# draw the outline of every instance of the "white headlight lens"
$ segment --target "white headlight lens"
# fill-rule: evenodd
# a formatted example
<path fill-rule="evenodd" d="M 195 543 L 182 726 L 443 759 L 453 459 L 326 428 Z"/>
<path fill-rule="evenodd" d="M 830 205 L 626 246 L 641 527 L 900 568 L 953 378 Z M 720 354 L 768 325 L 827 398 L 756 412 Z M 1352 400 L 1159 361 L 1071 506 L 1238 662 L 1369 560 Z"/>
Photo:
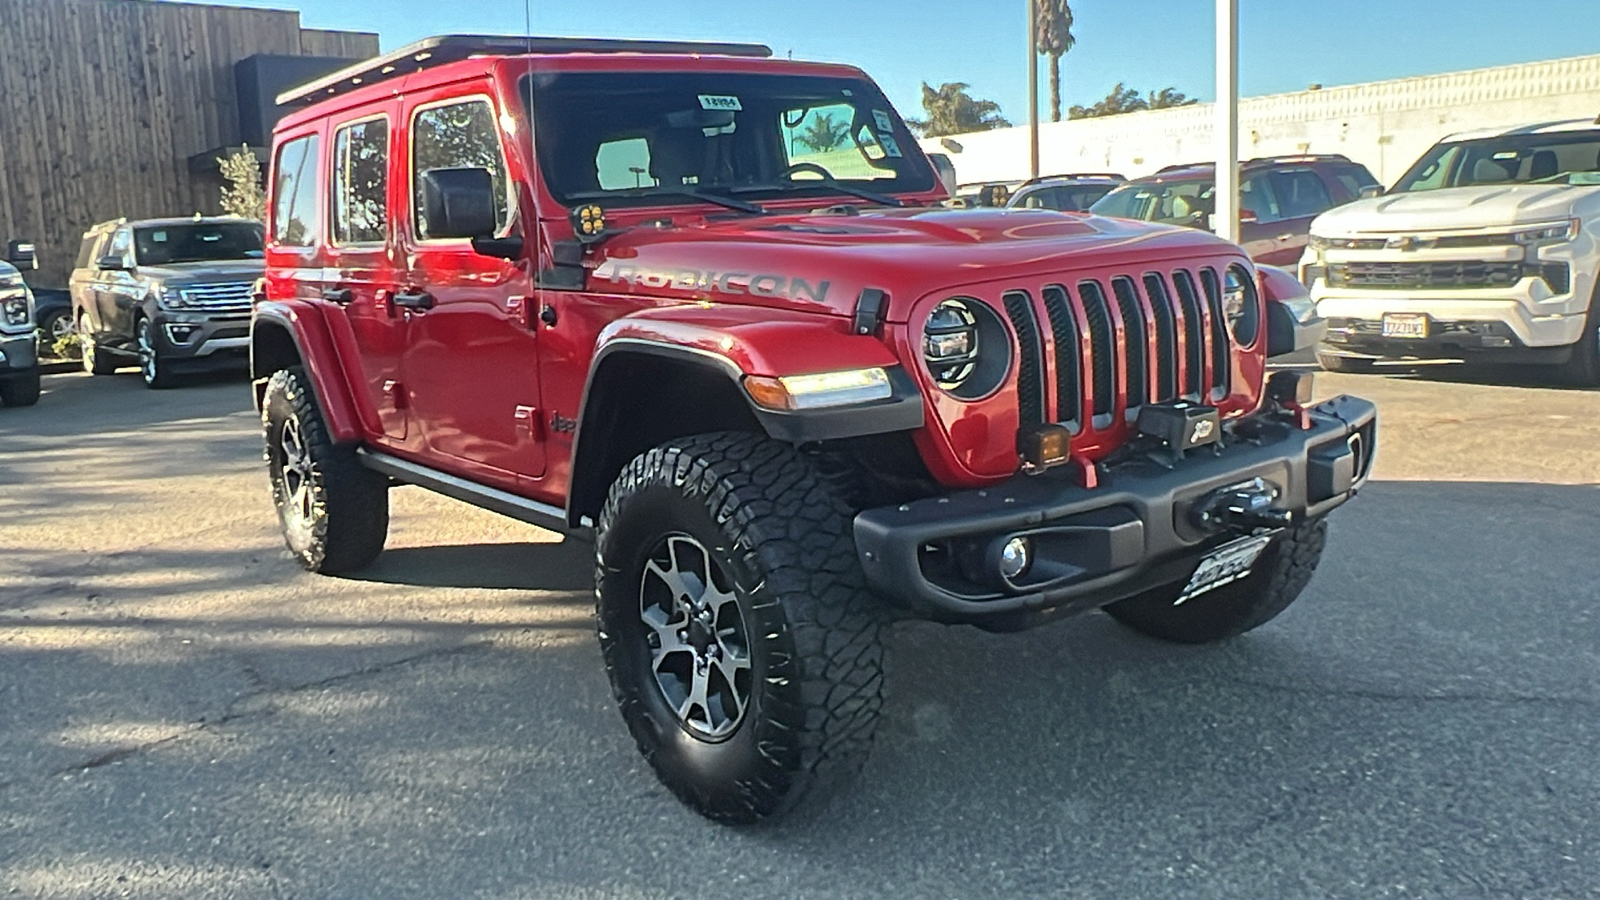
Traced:
<path fill-rule="evenodd" d="M 924 341 L 924 353 L 925 361 L 936 382 L 945 389 L 953 389 L 960 386 L 972 373 L 976 367 L 980 348 L 978 324 L 975 313 L 963 300 L 952 299 L 941 302 L 931 313 L 925 326 Z"/>
<path fill-rule="evenodd" d="M 1222 298 L 1223 311 L 1235 340 L 1242 346 L 1249 346 L 1255 342 L 1259 328 L 1260 313 L 1257 293 L 1252 275 L 1239 266 L 1230 266 L 1225 273 Z"/>
<path fill-rule="evenodd" d="M 30 322 L 29 307 L 26 294 L 22 294 L 17 296 L 8 298 L 3 301 L 3 314 L 6 324 L 17 326 L 26 325 Z"/>
<path fill-rule="evenodd" d="M 1581 227 L 1581 222 L 1578 218 L 1567 221 L 1534 227 L 1513 232 L 1512 237 L 1519 244 L 1529 244 L 1570 241 L 1576 238 Z"/>

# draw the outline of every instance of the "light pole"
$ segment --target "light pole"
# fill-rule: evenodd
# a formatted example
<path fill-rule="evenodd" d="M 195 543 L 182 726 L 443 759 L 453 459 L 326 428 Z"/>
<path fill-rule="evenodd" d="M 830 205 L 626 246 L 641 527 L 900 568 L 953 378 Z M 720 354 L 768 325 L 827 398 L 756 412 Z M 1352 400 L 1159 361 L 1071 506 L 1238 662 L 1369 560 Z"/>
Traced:
<path fill-rule="evenodd" d="M 1216 0 L 1216 76 L 1215 133 L 1217 160 L 1215 178 L 1213 229 L 1220 237 L 1232 242 L 1239 241 L 1239 205 L 1238 70 L 1238 0 Z"/>
<path fill-rule="evenodd" d="M 1027 6 L 1028 18 L 1028 84 L 1030 167 L 1030 179 L 1037 179 L 1040 174 L 1040 160 L 1038 90 L 1038 0 L 1028 0 Z"/>

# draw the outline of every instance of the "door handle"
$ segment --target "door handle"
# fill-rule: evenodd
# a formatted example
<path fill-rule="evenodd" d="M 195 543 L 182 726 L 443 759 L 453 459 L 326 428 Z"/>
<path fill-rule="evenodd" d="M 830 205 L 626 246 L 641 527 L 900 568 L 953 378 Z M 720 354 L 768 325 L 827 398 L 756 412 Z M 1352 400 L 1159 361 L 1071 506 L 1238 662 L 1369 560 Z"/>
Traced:
<path fill-rule="evenodd" d="M 414 310 L 426 310 L 435 307 L 435 297 L 426 291 L 401 291 L 394 294 L 392 303 L 397 306 Z"/>
<path fill-rule="evenodd" d="M 354 298 L 353 292 L 350 289 L 344 288 L 338 289 L 324 289 L 322 292 L 323 299 L 340 305 L 346 305 L 352 302 Z"/>

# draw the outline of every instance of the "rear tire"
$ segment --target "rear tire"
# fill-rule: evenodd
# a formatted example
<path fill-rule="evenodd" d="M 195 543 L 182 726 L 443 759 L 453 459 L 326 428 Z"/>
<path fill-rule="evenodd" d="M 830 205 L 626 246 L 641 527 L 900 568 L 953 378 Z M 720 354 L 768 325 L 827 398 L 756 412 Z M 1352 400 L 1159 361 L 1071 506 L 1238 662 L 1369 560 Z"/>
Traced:
<path fill-rule="evenodd" d="M 1326 519 L 1320 518 L 1283 531 L 1263 553 L 1249 576 L 1174 606 L 1185 584 L 1168 585 L 1109 605 L 1104 610 L 1122 624 L 1145 635 L 1169 641 L 1192 644 L 1213 642 L 1238 635 L 1263 625 L 1284 611 L 1300 594 L 1313 575 L 1325 545 L 1327 529 Z"/>
<path fill-rule="evenodd" d="M 37 324 L 40 335 L 40 343 L 49 356 L 55 356 L 55 347 L 60 340 L 74 333 L 69 311 L 64 309 L 56 309 L 41 316 Z"/>
<path fill-rule="evenodd" d="M 41 397 L 41 375 L 39 370 L 36 368 L 25 374 L 10 376 L 0 380 L 0 403 L 8 407 L 34 406 Z"/>
<path fill-rule="evenodd" d="M 1337 356 L 1332 354 L 1317 353 L 1317 358 L 1319 363 L 1324 370 L 1330 372 L 1353 374 L 1369 374 L 1374 370 L 1375 360 L 1366 358 Z"/>
<path fill-rule="evenodd" d="M 636 457 L 614 482 L 596 528 L 598 637 L 618 705 L 639 749 L 666 787 L 700 814 L 725 823 L 749 823 L 823 800 L 857 773 L 869 752 L 882 702 L 883 658 L 880 603 L 867 589 L 852 540 L 851 511 L 793 448 L 754 435 L 731 433 L 681 438 Z"/>
<path fill-rule="evenodd" d="M 381 553 L 386 540 L 388 520 L 388 478 L 361 465 L 353 447 L 332 444 L 302 367 L 276 371 L 268 380 L 262 406 L 262 418 L 273 498 L 288 548 L 306 570 L 331 575 L 365 568 Z"/>

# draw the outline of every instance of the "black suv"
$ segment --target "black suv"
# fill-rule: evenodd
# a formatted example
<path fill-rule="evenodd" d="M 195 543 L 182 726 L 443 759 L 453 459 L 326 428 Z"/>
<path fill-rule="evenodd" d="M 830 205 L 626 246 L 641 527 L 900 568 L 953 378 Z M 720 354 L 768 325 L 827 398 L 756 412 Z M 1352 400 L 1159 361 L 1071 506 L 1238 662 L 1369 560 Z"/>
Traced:
<path fill-rule="evenodd" d="M 223 365 L 243 366 L 247 361 L 253 285 L 264 274 L 262 226 L 257 223 L 232 217 L 197 218 L 132 221 L 120 220 L 99 224 L 87 231 L 69 284 L 75 328 L 81 337 L 83 369 L 95 375 L 108 374 L 122 366 L 137 364 L 148 387 L 169 387 L 179 371 Z"/>
<path fill-rule="evenodd" d="M 1013 193 L 1007 204 L 1010 208 L 1040 208 L 1067 211 L 1083 211 L 1128 180 L 1123 175 L 1112 173 L 1074 173 L 1044 176 L 1027 181 Z"/>

